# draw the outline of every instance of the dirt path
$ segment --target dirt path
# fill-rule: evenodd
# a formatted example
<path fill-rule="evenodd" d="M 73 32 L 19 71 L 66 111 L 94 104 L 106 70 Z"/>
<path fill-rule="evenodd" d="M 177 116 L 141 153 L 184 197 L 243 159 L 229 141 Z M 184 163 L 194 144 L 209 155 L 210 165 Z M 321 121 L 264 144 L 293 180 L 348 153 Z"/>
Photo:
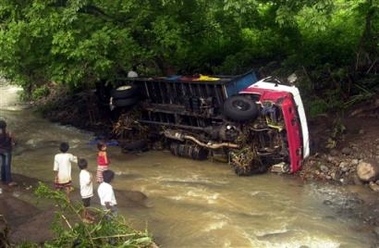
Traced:
<path fill-rule="evenodd" d="M 18 185 L 13 187 L 2 186 L 2 193 L 0 196 L 0 212 L 5 219 L 9 228 L 9 236 L 11 243 L 16 244 L 26 241 L 40 243 L 54 237 L 49 225 L 53 221 L 54 211 L 54 203 L 42 202 L 38 205 L 37 198 L 33 193 L 38 184 L 38 179 L 30 178 L 17 174 L 13 174 L 14 181 L 18 182 Z M 2 223 L 2 227 L 4 228 L 4 223 Z"/>

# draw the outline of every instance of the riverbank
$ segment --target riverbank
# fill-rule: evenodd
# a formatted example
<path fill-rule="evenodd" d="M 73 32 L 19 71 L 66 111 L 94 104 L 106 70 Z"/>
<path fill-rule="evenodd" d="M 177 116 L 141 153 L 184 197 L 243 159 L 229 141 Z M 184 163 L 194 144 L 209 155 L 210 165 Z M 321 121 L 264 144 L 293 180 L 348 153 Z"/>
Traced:
<path fill-rule="evenodd" d="M 1 235 L 0 242 L 0 246 L 5 247 L 6 242 L 13 245 L 20 244 L 23 242 L 27 242 L 39 244 L 54 237 L 50 224 L 53 222 L 55 209 L 53 202 L 49 202 L 45 200 L 39 202 L 33 191 L 38 187 L 39 180 L 21 175 L 17 174 L 12 174 L 14 181 L 18 183 L 18 185 L 13 187 L 5 186 L 1 186 L 2 192 L 0 195 L 0 212 L 2 217 L 0 220 L 0 233 L 4 234 L 6 232 L 9 239 L 7 242 Z"/>
<path fill-rule="evenodd" d="M 61 228 L 67 228 L 67 232 L 71 231 L 73 235 L 81 236 L 98 238 L 104 236 L 104 231 L 99 230 L 95 231 L 96 228 L 104 229 L 108 235 L 113 232 L 119 230 L 124 232 L 115 235 L 125 235 L 129 243 L 142 248 L 157 248 L 158 246 L 145 233 L 131 228 L 128 224 L 123 222 L 123 218 L 117 219 L 113 231 L 107 232 L 107 226 L 102 219 L 99 214 L 102 210 L 100 205 L 92 203 L 91 209 L 96 217 L 94 224 L 88 227 L 93 233 L 89 235 L 82 233 L 82 229 L 78 227 L 82 222 L 78 219 L 77 212 L 82 203 L 82 201 L 79 194 L 71 194 L 70 199 L 71 205 L 66 208 L 47 195 L 43 194 L 36 194 L 36 189 L 42 190 L 38 187 L 42 184 L 54 193 L 52 182 L 42 182 L 41 180 L 13 173 L 12 176 L 17 185 L 13 186 L 1 186 L 0 201 L 0 247 L 18 247 L 22 245 L 25 247 L 43 247 L 45 242 L 62 238 L 61 232 L 54 229 L 52 224 L 56 222 L 57 213 L 62 214 Z M 122 192 L 115 190 L 119 200 L 119 206 L 136 204 L 145 205 L 149 203 L 145 196 L 141 193 L 132 191 Z M 71 210 L 75 208 L 75 214 L 72 216 Z M 74 188 L 75 193 L 80 189 Z M 95 195 L 94 200 L 98 201 Z"/>

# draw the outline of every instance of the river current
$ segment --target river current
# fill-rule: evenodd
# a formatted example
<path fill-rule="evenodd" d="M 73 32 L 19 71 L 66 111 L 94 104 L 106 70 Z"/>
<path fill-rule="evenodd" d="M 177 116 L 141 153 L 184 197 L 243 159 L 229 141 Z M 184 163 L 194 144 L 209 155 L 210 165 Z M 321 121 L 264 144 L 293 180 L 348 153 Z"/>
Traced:
<path fill-rule="evenodd" d="M 325 184 L 305 183 L 294 177 L 268 173 L 249 177 L 237 177 L 227 164 L 214 161 L 197 161 L 176 157 L 165 151 L 150 151 L 130 154 L 122 153 L 118 146 L 109 146 L 108 151 L 111 162 L 110 169 L 115 170 L 116 176 L 113 184 L 116 191 L 116 197 L 119 203 L 119 211 L 133 227 L 142 230 L 147 230 L 161 247 L 177 248 L 184 247 L 246 247 L 321 248 L 376 247 L 377 242 L 375 233 L 366 227 L 363 222 L 349 215 L 343 214 L 348 202 L 356 202 L 350 192 L 344 188 Z M 49 182 L 53 182 L 53 155 L 57 153 L 60 141 L 68 141 L 71 147 L 70 152 L 89 161 L 89 170 L 95 173 L 96 167 L 96 150 L 93 133 L 50 122 L 41 118 L 25 105 L 19 102 L 17 95 L 19 89 L 0 82 L 0 118 L 5 119 L 10 129 L 15 133 L 18 143 L 14 151 L 12 172 L 40 179 Z M 78 168 L 73 166 L 73 185 L 78 187 Z M 94 197 L 92 205 L 99 206 L 98 198 Z M 72 194 L 80 194 L 77 190 Z"/>

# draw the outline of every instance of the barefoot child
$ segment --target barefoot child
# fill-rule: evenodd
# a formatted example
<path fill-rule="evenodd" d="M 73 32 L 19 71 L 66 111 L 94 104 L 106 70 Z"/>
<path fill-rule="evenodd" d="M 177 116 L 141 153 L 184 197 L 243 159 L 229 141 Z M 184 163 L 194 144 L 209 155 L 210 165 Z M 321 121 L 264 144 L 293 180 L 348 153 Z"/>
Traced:
<path fill-rule="evenodd" d="M 98 150 L 97 161 L 98 166 L 97 167 L 97 182 L 99 183 L 103 182 L 103 171 L 108 170 L 109 166 L 109 160 L 107 154 L 107 147 L 105 143 L 101 142 L 100 141 L 97 145 Z"/>
<path fill-rule="evenodd" d="M 88 207 L 90 206 L 90 202 L 93 195 L 93 191 L 92 174 L 87 170 L 88 164 L 87 160 L 85 159 L 79 159 L 78 164 L 78 165 L 80 169 L 79 177 L 80 187 L 80 192 L 84 207 L 83 213 L 82 214 L 82 218 L 84 222 L 91 223 L 94 219 L 94 217 L 90 215 L 88 211 Z"/>
<path fill-rule="evenodd" d="M 69 195 L 72 188 L 71 168 L 71 164 L 72 162 L 77 163 L 77 157 L 70 153 L 68 153 L 69 148 L 69 144 L 63 141 L 60 145 L 59 150 L 60 148 L 60 153 L 56 154 L 54 158 L 54 165 L 53 170 L 55 173 L 55 188 L 61 190 L 65 190 L 67 196 L 67 200 L 70 201 Z"/>

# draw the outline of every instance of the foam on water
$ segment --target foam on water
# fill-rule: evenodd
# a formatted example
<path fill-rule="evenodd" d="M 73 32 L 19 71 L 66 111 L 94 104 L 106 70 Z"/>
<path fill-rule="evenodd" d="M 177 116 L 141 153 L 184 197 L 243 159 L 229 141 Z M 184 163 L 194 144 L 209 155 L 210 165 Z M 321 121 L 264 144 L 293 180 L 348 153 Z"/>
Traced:
<path fill-rule="evenodd" d="M 207 225 L 207 227 L 206 225 L 202 231 L 207 232 L 213 231 L 214 230 L 221 229 L 228 224 L 228 221 L 224 220 L 220 220 L 216 221 Z"/>

